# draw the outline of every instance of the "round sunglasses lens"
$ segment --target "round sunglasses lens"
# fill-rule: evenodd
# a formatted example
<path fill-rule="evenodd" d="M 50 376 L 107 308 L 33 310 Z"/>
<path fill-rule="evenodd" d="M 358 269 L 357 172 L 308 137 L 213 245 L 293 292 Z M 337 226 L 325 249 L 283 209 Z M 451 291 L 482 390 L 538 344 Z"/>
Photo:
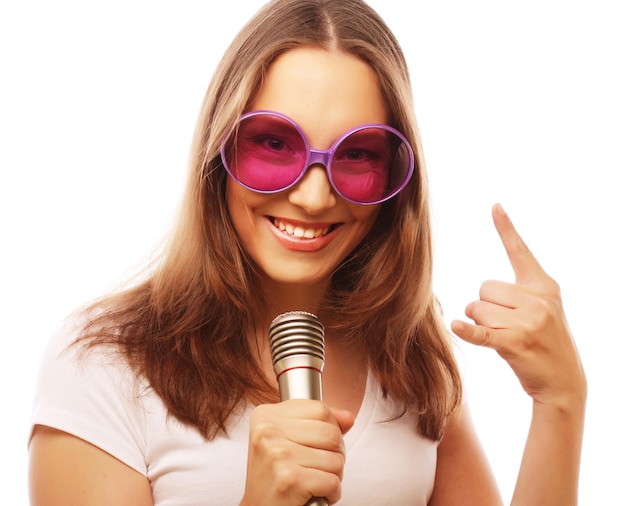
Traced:
<path fill-rule="evenodd" d="M 338 191 L 350 200 L 365 204 L 378 202 L 397 192 L 405 182 L 411 169 L 411 157 L 408 145 L 395 133 L 380 127 L 369 127 L 357 131 L 349 135 L 340 142 L 334 152 L 331 163 L 331 175 L 334 184 Z"/>
<path fill-rule="evenodd" d="M 292 184 L 298 177 L 302 171 L 306 158 L 306 148 L 304 139 L 295 126 L 285 119 L 271 114 L 255 114 L 241 119 L 231 139 L 225 146 L 225 161 L 230 174 L 245 186 L 258 191 L 271 192 L 281 190 Z"/>

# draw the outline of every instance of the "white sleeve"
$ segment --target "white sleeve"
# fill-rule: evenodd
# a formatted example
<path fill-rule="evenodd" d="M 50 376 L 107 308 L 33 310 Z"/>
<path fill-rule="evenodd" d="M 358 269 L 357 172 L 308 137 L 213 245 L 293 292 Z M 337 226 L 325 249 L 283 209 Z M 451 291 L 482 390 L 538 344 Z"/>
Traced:
<path fill-rule="evenodd" d="M 31 429 L 37 424 L 45 425 L 74 435 L 102 449 L 142 474 L 147 475 L 147 467 L 145 459 L 146 437 L 146 419 L 142 404 L 142 394 L 146 386 L 138 381 L 123 356 L 103 347 L 86 350 L 80 345 L 71 344 L 80 328 L 79 322 L 73 320 L 64 325 L 48 344 L 41 363 L 35 393 Z"/>

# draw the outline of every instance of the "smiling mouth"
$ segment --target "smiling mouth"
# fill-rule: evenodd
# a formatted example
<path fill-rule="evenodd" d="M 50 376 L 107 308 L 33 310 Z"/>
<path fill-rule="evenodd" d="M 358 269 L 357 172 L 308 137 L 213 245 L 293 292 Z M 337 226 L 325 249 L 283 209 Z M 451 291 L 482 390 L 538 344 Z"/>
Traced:
<path fill-rule="evenodd" d="M 276 228 L 286 235 L 290 237 L 301 239 L 313 239 L 325 236 L 338 225 L 333 225 L 322 227 L 308 227 L 301 225 L 296 225 L 278 218 L 270 217 L 270 220 Z"/>

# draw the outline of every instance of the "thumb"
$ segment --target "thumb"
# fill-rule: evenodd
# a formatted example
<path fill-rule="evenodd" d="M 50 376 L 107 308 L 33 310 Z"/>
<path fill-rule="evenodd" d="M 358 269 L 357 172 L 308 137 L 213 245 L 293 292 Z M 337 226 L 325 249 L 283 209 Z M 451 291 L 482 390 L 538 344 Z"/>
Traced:
<path fill-rule="evenodd" d="M 456 335 L 465 341 L 475 345 L 493 347 L 492 334 L 488 328 L 484 327 L 479 327 L 460 320 L 455 320 L 451 322 L 451 329 Z"/>
<path fill-rule="evenodd" d="M 347 433 L 354 424 L 355 420 L 354 415 L 350 411 L 342 409 L 330 408 L 333 415 L 336 419 L 342 433 L 343 434 Z"/>

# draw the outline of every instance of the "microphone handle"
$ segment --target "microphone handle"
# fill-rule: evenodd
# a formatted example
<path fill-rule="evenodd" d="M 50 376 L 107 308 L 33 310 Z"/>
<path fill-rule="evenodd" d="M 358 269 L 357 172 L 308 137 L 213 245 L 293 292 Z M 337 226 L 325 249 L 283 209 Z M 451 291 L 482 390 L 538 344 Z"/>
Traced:
<path fill-rule="evenodd" d="M 271 351 L 278 384 L 281 401 L 292 399 L 299 399 L 322 400 L 322 371 L 324 364 L 324 328 L 315 315 L 300 311 L 295 311 L 278 315 L 271 323 L 269 331 Z M 328 499 L 320 497 L 311 497 L 304 506 L 328 506 Z"/>
<path fill-rule="evenodd" d="M 324 498 L 320 498 L 312 497 L 306 504 L 305 506 L 328 506 L 328 501 Z"/>
<path fill-rule="evenodd" d="M 278 384 L 281 401 L 292 399 L 297 399 L 322 400 L 322 393 L 321 372 L 313 368 L 301 367 L 292 369 L 278 376 L 277 380 Z"/>
<path fill-rule="evenodd" d="M 301 399 L 322 400 L 321 389 L 321 374 L 318 370 L 310 368 L 299 368 L 290 370 L 286 373 L 281 374 L 278 378 L 279 389 L 281 400 L 296 399 Z M 326 498 L 312 497 L 304 506 L 328 506 L 328 502 Z"/>

